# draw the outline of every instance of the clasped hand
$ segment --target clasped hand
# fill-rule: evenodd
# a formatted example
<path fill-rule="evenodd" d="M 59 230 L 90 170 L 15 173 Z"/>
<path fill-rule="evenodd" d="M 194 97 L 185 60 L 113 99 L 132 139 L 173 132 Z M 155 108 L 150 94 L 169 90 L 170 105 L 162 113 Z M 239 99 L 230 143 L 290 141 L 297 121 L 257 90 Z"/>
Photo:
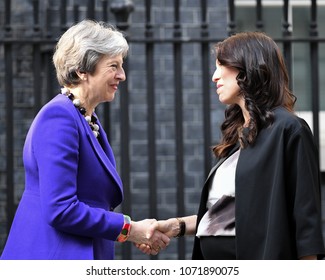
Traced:
<path fill-rule="evenodd" d="M 177 231 L 175 235 L 175 228 L 172 227 L 171 219 L 158 221 L 154 219 L 147 219 L 137 222 L 132 222 L 131 232 L 130 236 L 128 240 L 134 243 L 137 248 L 143 253 L 153 255 L 158 255 L 159 251 L 164 249 L 168 246 L 170 242 L 170 238 L 177 235 Z"/>
<path fill-rule="evenodd" d="M 157 219 L 144 219 L 146 220 L 136 221 L 138 222 L 132 221 L 130 236 L 128 237 L 128 241 L 133 242 L 143 253 L 155 255 L 161 250 L 165 249 L 169 245 L 170 239 L 167 235 L 162 232 L 158 230 L 159 225 Z"/>

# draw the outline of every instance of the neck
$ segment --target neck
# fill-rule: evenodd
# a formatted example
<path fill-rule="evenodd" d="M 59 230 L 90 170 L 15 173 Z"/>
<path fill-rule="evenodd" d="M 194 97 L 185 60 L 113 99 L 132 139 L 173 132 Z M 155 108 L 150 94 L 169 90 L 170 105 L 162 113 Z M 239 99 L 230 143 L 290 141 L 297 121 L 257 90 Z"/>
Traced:
<path fill-rule="evenodd" d="M 74 105 L 85 118 L 85 119 L 89 125 L 95 137 L 98 138 L 99 134 L 99 126 L 97 123 L 97 119 L 95 115 L 93 115 L 93 110 L 87 112 L 87 110 L 81 102 L 81 100 L 77 97 L 79 96 L 75 96 L 74 93 L 70 92 L 70 90 L 66 88 L 62 88 L 61 91 L 62 95 L 63 94 L 72 101 Z"/>
<path fill-rule="evenodd" d="M 250 120 L 250 116 L 248 111 L 244 108 L 244 110 L 242 107 L 242 113 L 244 118 L 244 122 L 243 126 L 246 127 L 248 127 Z"/>
<path fill-rule="evenodd" d="M 74 99 L 79 99 L 80 101 L 80 106 L 84 107 L 86 110 L 86 114 L 84 115 L 90 116 L 94 113 L 95 109 L 95 106 L 91 105 L 90 99 L 88 96 L 88 94 L 84 93 L 79 87 L 73 88 L 66 87 L 67 90 L 74 95 Z"/>

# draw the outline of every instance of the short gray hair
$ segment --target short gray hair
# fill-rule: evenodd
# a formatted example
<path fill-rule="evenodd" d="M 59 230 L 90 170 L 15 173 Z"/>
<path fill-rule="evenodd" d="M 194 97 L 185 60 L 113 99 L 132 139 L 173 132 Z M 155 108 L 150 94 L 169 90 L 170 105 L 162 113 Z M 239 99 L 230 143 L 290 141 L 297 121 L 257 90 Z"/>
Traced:
<path fill-rule="evenodd" d="M 110 57 L 114 57 L 118 55 L 126 56 L 129 48 L 128 44 L 123 34 L 112 25 L 102 22 L 98 22 L 91 20 L 84 20 L 69 28 L 60 38 L 56 46 L 53 58 L 53 62 L 56 69 L 57 78 L 60 85 L 65 86 L 77 85 L 81 81 L 75 71 L 86 72 L 92 74 L 95 70 L 96 65 L 101 58 L 106 55 Z"/>

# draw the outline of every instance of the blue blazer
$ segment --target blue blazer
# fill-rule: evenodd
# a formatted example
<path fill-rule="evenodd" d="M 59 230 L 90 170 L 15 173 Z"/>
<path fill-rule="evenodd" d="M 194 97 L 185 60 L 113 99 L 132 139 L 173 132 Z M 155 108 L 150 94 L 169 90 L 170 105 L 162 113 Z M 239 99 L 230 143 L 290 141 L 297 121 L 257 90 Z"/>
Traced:
<path fill-rule="evenodd" d="M 41 109 L 32 124 L 25 141 L 23 156 L 25 171 L 25 189 L 20 202 L 1 258 L 6 259 L 114 259 L 114 243 L 122 228 L 124 219 L 122 214 L 112 212 L 123 200 L 122 182 L 117 172 L 113 153 L 106 136 L 105 132 L 99 122 L 100 140 L 96 138 L 85 119 L 66 96 L 59 94 Z"/>

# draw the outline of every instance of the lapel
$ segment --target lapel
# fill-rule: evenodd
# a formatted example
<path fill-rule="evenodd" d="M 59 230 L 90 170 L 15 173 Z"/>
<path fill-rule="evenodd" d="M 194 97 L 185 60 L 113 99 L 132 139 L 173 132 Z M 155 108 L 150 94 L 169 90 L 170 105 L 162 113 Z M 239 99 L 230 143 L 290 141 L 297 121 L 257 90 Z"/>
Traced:
<path fill-rule="evenodd" d="M 205 182 L 205 185 L 211 176 L 222 163 L 229 157 L 239 149 L 239 144 L 236 144 L 232 149 L 227 156 L 220 159 L 218 161 L 216 164 L 211 170 Z"/>
<path fill-rule="evenodd" d="M 95 152 L 102 163 L 107 172 L 111 175 L 117 184 L 123 196 L 123 187 L 121 179 L 116 169 L 116 165 L 113 152 L 110 146 L 105 132 L 98 119 L 97 124 L 99 125 L 99 129 L 101 145 L 98 139 L 94 136 L 92 131 L 89 125 L 83 116 L 79 112 L 78 114 L 79 117 L 88 139 Z"/>

